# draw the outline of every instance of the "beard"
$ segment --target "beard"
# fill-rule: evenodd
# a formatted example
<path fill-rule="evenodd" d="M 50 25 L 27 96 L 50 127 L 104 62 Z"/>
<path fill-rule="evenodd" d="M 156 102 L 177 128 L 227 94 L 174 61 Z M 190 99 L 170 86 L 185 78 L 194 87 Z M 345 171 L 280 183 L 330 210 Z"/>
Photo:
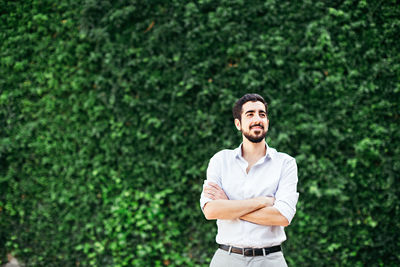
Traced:
<path fill-rule="evenodd" d="M 261 132 L 258 134 L 253 134 L 251 133 L 251 129 L 247 132 L 242 129 L 242 133 L 250 142 L 255 143 L 259 143 L 263 140 L 264 140 L 267 133 L 267 131 L 264 131 L 264 128 L 257 131 Z"/>

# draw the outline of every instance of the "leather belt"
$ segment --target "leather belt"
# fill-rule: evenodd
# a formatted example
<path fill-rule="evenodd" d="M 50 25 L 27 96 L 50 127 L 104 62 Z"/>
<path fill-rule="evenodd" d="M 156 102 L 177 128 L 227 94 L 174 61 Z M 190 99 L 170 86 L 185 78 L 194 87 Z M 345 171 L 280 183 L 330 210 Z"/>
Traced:
<path fill-rule="evenodd" d="M 280 245 L 271 247 L 259 248 L 242 248 L 219 244 L 219 248 L 226 251 L 233 253 L 240 254 L 244 256 L 262 256 L 267 255 L 271 253 L 277 252 L 282 250 Z"/>

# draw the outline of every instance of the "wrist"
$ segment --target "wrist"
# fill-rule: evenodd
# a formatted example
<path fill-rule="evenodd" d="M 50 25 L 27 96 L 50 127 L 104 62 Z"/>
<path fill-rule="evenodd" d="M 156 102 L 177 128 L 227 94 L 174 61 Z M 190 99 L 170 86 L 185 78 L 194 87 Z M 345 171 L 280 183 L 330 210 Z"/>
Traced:
<path fill-rule="evenodd" d="M 255 201 L 257 208 L 258 209 L 260 209 L 266 207 L 268 205 L 267 200 L 267 198 L 263 197 L 258 197 L 253 199 L 251 199 Z"/>

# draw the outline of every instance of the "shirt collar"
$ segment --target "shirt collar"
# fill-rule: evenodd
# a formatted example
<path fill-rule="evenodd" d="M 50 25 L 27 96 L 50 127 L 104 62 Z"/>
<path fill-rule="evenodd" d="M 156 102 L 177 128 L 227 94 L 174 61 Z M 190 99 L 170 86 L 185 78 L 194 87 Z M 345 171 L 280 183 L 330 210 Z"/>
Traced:
<path fill-rule="evenodd" d="M 266 156 L 265 154 L 264 159 L 273 159 L 274 157 L 274 155 L 275 149 L 269 147 L 267 143 L 265 143 L 266 145 Z M 242 147 L 243 143 L 242 143 L 234 150 L 235 154 L 235 157 L 241 159 L 239 158 L 243 158 L 242 153 Z"/>

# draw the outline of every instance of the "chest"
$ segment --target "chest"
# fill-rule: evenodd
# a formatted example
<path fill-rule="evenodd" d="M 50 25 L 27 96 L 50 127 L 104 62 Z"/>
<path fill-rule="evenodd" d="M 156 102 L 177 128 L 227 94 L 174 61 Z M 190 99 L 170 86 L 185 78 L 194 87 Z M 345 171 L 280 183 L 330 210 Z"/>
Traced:
<path fill-rule="evenodd" d="M 249 173 L 250 169 L 252 168 L 254 164 L 257 164 L 255 163 L 259 160 L 257 159 L 253 159 L 255 160 L 248 160 L 248 165 L 246 169 L 246 173 Z"/>
<path fill-rule="evenodd" d="M 247 170 L 250 165 L 248 165 L 244 162 L 234 161 L 229 168 L 224 168 L 221 177 L 222 188 L 230 199 L 243 199 L 252 198 L 260 196 L 274 196 L 278 188 L 281 172 L 281 168 L 278 164 L 270 162 L 252 165 L 247 173 Z"/>

